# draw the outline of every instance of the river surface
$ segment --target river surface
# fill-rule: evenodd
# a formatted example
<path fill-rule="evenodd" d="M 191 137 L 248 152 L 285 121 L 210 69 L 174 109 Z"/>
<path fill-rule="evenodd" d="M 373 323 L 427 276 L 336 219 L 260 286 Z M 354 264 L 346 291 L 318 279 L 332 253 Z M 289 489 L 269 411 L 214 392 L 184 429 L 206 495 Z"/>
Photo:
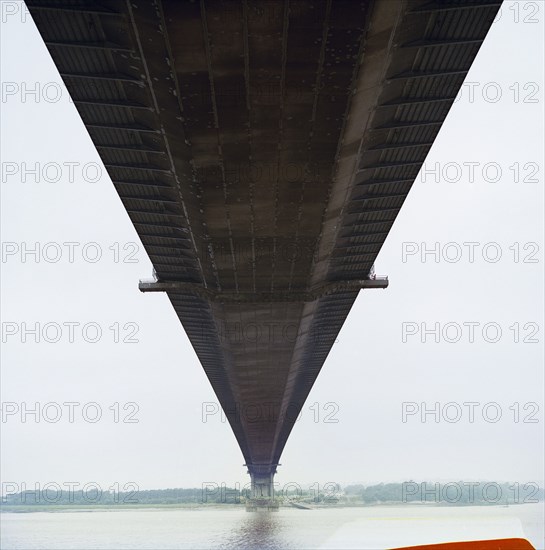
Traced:
<path fill-rule="evenodd" d="M 1 529 L 0 547 L 4 550 L 33 549 L 61 550 L 166 549 L 367 549 L 378 550 L 401 546 L 476 539 L 518 537 L 528 538 L 538 550 L 544 550 L 544 504 L 540 503 L 505 507 L 496 506 L 482 507 L 382 506 L 362 508 L 346 508 L 303 510 L 282 507 L 278 513 L 260 512 L 251 513 L 238 509 L 153 509 L 18 513 L 0 513 Z"/>

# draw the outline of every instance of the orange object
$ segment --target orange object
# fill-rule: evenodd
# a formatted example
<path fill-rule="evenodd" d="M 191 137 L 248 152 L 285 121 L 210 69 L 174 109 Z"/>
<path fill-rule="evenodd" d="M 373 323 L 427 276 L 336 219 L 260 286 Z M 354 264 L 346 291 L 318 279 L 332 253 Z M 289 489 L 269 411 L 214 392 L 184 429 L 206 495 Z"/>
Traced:
<path fill-rule="evenodd" d="M 526 539 L 512 538 L 510 539 L 504 539 L 477 541 L 455 542 L 415 546 L 393 549 L 391 550 L 536 550 Z"/>

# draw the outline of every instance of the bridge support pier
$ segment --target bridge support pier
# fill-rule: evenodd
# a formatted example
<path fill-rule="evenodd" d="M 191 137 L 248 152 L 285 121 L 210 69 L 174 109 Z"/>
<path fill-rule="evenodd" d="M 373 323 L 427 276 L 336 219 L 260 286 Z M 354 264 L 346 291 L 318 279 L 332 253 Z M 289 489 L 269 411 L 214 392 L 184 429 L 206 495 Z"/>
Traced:
<path fill-rule="evenodd" d="M 274 484 L 274 476 L 276 472 L 276 465 L 264 467 L 255 465 L 247 465 L 251 480 L 251 485 L 250 498 L 247 499 L 246 506 L 246 511 L 256 511 L 261 510 L 278 511 L 279 505 L 279 501 L 275 499 Z"/>
<path fill-rule="evenodd" d="M 251 498 L 256 499 L 270 499 L 274 498 L 274 488 L 273 481 L 274 475 L 273 473 L 265 474 L 250 473 L 251 477 Z"/>

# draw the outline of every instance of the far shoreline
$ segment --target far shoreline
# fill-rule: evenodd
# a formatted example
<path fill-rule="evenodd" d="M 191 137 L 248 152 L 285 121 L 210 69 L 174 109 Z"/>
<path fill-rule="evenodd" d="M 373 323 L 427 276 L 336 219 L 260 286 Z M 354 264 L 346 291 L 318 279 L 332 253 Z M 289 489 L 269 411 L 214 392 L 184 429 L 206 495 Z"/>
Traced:
<path fill-rule="evenodd" d="M 139 511 L 202 511 L 219 510 L 226 511 L 245 510 L 245 506 L 243 502 L 236 504 L 207 503 L 195 504 L 191 503 L 159 504 L 122 504 L 114 505 L 110 504 L 89 506 L 81 505 L 43 505 L 39 504 L 29 505 L 22 504 L 18 505 L 0 505 L 0 514 L 9 514 L 56 513 L 81 513 L 126 511 L 130 510 Z M 466 503 L 462 504 L 427 502 L 414 502 L 410 503 L 392 502 L 385 502 L 369 504 L 334 504 L 330 505 L 305 503 L 310 507 L 305 511 L 319 510 L 346 509 L 399 508 L 467 508 L 471 507 L 480 508 L 509 508 L 529 504 L 543 504 L 543 501 L 533 502 L 511 503 L 507 505 L 503 503 Z M 298 509 L 287 503 L 281 503 L 280 508 L 294 510 Z"/>

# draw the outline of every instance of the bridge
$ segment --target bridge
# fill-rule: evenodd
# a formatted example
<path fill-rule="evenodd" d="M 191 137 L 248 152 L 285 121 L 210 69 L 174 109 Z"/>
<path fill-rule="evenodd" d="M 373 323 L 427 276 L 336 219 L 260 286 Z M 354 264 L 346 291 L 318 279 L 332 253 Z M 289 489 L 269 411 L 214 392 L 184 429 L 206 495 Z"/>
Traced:
<path fill-rule="evenodd" d="M 502 2 L 491 0 L 199 0 L 27 0 L 27 5 L 154 267 L 154 279 L 140 282 L 142 292 L 166 291 L 224 410 L 245 459 L 255 500 L 271 498 L 273 476 L 295 421 L 361 288 L 386 288 L 388 280 L 374 275 L 373 265 Z"/>

